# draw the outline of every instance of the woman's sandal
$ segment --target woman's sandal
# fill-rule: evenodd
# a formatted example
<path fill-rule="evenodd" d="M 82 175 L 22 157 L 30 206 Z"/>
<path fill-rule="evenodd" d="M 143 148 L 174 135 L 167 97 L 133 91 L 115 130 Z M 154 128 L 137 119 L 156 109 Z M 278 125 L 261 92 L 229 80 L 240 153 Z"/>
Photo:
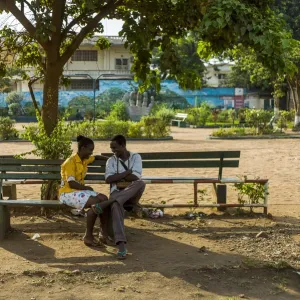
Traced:
<path fill-rule="evenodd" d="M 90 241 L 86 241 L 83 239 L 84 244 L 89 247 L 98 248 L 106 248 L 106 247 L 101 241 L 97 242 L 98 241 L 94 240 L 92 242 Z"/>
<path fill-rule="evenodd" d="M 99 215 L 103 213 L 103 209 L 101 208 L 100 203 L 97 203 L 93 205 L 92 204 L 91 208 L 95 214 Z"/>
<path fill-rule="evenodd" d="M 127 255 L 127 250 L 123 251 L 118 251 L 117 256 L 118 259 L 121 260 L 125 260 Z"/>

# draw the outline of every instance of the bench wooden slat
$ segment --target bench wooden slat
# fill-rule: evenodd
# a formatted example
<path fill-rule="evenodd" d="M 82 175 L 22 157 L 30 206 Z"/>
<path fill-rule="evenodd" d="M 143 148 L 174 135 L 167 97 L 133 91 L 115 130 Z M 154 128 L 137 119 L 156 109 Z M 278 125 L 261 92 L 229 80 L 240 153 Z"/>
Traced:
<path fill-rule="evenodd" d="M 55 166 L 55 165 L 59 166 L 65 161 L 63 160 L 53 160 L 33 159 L 20 159 L 7 158 L 3 159 L 0 159 L 0 165 L 19 165 L 32 166 L 36 166 L 40 165 L 41 166 L 46 165 L 50 165 Z M 91 164 L 88 166 L 104 166 L 106 165 L 106 161 L 102 160 L 96 160 Z"/>
<path fill-rule="evenodd" d="M 210 160 L 202 161 L 198 160 L 176 161 L 166 161 L 168 160 L 163 161 L 157 160 L 159 161 L 143 161 L 143 168 L 219 168 L 220 166 L 220 161 L 218 160 Z M 223 162 L 222 166 L 226 168 L 235 168 L 239 166 L 239 161 L 237 160 L 226 160 L 228 161 L 223 161 Z"/>
<path fill-rule="evenodd" d="M 210 151 L 208 152 L 167 152 L 145 153 L 139 153 L 141 156 L 143 160 L 150 160 L 169 159 L 169 160 L 176 159 L 214 159 L 220 158 L 223 153 L 225 159 L 226 158 L 240 158 L 240 151 Z M 114 154 L 112 153 L 101 153 L 101 155 L 102 155 L 110 157 Z"/>
<path fill-rule="evenodd" d="M 24 166 L 18 165 L 0 165 L 0 171 L 13 172 L 44 172 L 42 173 L 49 172 L 53 172 L 60 173 L 62 167 L 58 166 L 52 166 L 48 165 L 44 166 Z M 103 166 L 89 166 L 88 169 L 88 173 L 101 173 L 105 172 L 105 167 Z"/>
<path fill-rule="evenodd" d="M 0 206 L 6 205 L 14 207 L 21 206 L 30 206 L 49 207 L 55 207 L 64 205 L 60 202 L 56 200 L 0 200 Z"/>
<path fill-rule="evenodd" d="M 7 174 L 0 173 L 0 179 L 17 179 L 15 180 L 21 179 L 19 180 L 25 179 L 30 179 L 49 180 L 61 180 L 61 177 L 59 173 L 53 174 L 49 173 L 49 174 L 27 173 L 20 173 L 22 174 L 14 173 L 5 173 Z M 94 175 L 89 174 L 84 178 L 87 180 L 104 180 L 104 174 L 100 174 Z"/>
<path fill-rule="evenodd" d="M 18 159 L 10 158 L 6 158 L 4 159 L 0 159 L 0 165 L 40 165 L 61 165 L 63 162 L 63 160 L 55 160 L 37 159 Z"/>

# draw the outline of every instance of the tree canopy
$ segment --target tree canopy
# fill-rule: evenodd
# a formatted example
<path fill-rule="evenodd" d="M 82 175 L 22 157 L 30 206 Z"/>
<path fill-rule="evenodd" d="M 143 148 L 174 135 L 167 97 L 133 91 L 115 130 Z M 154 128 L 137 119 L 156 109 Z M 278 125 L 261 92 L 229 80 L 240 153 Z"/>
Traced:
<path fill-rule="evenodd" d="M 6 25 L 0 32 L 0 52 L 8 54 L 18 67 L 31 66 L 35 67 L 37 79 L 43 75 L 44 85 L 44 95 L 42 111 L 42 117 L 47 134 L 51 133 L 57 124 L 58 110 L 58 92 L 64 66 L 85 38 L 103 33 L 103 26 L 101 22 L 104 18 L 124 20 L 124 24 L 120 36 L 125 39 L 125 46 L 129 47 L 134 56 L 134 62 L 132 68 L 136 80 L 142 80 L 141 88 L 146 88 L 153 84 L 159 91 L 160 83 L 160 71 L 150 69 L 153 48 L 160 48 L 163 53 L 161 65 L 164 66 L 161 71 L 166 71 L 177 80 L 181 87 L 194 89 L 199 88 L 201 84 L 197 71 L 189 70 L 181 67 L 180 58 L 180 52 L 176 50 L 176 41 L 187 36 L 190 31 L 197 30 L 202 41 L 199 48 L 200 56 L 208 56 L 213 51 L 219 53 L 239 43 L 252 47 L 257 50 L 260 59 L 265 59 L 266 63 L 281 66 L 285 65 L 282 59 L 285 48 L 289 47 L 289 36 L 282 32 L 282 22 L 273 12 L 270 8 L 271 0 L 153 0 L 146 1 L 133 0 L 4 0 L 0 0 L 0 9 L 12 14 L 22 26 L 21 30 Z M 100 36 L 97 45 L 101 50 L 110 46 L 109 42 Z M 269 59 L 276 56 L 276 61 Z M 1 64 L 2 70 L 6 64 Z"/>

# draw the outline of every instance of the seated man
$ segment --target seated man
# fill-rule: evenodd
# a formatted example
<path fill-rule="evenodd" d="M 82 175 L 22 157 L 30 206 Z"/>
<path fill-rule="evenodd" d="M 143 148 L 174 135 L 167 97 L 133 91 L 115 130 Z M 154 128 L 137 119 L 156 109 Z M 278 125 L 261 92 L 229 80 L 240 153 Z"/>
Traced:
<path fill-rule="evenodd" d="M 109 200 L 114 200 L 111 206 L 111 213 L 115 242 L 120 247 L 117 255 L 119 259 L 126 259 L 127 250 L 125 249 L 126 239 L 124 225 L 124 203 L 126 207 L 130 206 L 135 209 L 143 193 L 145 188 L 145 183 L 141 180 L 142 172 L 142 160 L 140 155 L 136 153 L 130 152 L 126 149 L 126 138 L 120 134 L 111 139 L 110 147 L 114 155 L 108 159 L 106 166 L 105 178 L 107 183 L 111 184 L 110 196 Z"/>

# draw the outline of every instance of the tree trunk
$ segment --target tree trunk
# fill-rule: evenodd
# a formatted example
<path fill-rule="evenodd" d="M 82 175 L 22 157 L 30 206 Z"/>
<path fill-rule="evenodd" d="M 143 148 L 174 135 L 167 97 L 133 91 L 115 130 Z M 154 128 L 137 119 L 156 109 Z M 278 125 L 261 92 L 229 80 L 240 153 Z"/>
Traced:
<path fill-rule="evenodd" d="M 279 105 L 280 99 L 278 97 L 274 97 L 274 112 L 275 120 L 278 120 L 279 116 Z"/>
<path fill-rule="evenodd" d="M 60 65 L 53 63 L 55 64 L 48 65 L 46 70 L 44 87 L 43 92 L 43 101 L 42 114 L 42 118 L 47 135 L 49 136 L 57 125 L 58 117 L 58 100 L 59 86 L 60 78 L 62 74 L 63 70 Z"/>
<path fill-rule="evenodd" d="M 32 85 L 41 78 L 42 77 L 38 78 L 30 79 L 29 83 L 28 81 L 28 86 L 31 96 L 35 110 L 38 112 L 39 116 L 41 116 L 41 113 L 36 100 L 35 95 L 33 90 Z"/>
<path fill-rule="evenodd" d="M 296 86 L 297 84 L 296 88 L 295 99 L 296 104 L 295 109 L 295 114 L 294 127 L 299 126 L 300 122 L 300 86 L 297 80 Z"/>

